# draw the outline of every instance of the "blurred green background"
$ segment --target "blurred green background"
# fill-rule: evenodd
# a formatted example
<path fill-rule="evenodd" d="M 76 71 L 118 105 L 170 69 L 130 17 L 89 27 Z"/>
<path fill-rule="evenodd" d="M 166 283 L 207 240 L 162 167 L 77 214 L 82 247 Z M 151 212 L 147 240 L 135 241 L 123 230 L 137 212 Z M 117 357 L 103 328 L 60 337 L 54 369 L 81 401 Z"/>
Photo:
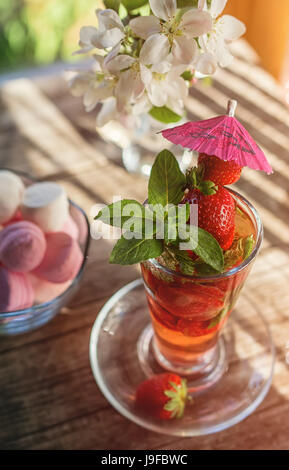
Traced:
<path fill-rule="evenodd" d="M 72 60 L 71 54 L 78 46 L 79 28 L 86 24 L 96 25 L 95 9 L 102 6 L 101 0 L 0 0 L 0 73 L 11 71 L 36 65 L 44 65 L 59 60 Z"/>

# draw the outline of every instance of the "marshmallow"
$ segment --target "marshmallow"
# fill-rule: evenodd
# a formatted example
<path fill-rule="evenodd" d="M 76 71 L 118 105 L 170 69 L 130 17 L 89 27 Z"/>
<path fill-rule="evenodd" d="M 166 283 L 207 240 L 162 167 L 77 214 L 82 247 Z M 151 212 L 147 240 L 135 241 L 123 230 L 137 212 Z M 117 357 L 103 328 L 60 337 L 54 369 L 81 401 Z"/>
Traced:
<path fill-rule="evenodd" d="M 73 239 L 78 240 L 79 235 L 79 231 L 78 227 L 76 223 L 70 215 L 67 220 L 65 222 L 61 230 L 61 232 L 63 232 L 71 236 Z"/>
<path fill-rule="evenodd" d="M 34 301 L 34 294 L 33 289 L 27 275 L 20 273 L 11 272 L 2 266 L 0 266 L 0 312 L 8 312 L 20 310 L 24 309 L 29 308 L 33 305 Z"/>
<path fill-rule="evenodd" d="M 58 184 L 53 182 L 44 182 L 40 183 L 37 183 L 30 186 L 24 192 L 21 209 L 23 218 L 35 223 L 46 233 L 51 232 L 56 232 L 60 230 L 69 216 L 69 203 L 64 188 Z"/>
<path fill-rule="evenodd" d="M 46 303 L 51 301 L 65 292 L 71 284 L 70 280 L 64 283 L 60 283 L 58 284 L 49 282 L 43 279 L 37 277 L 31 274 L 28 275 L 28 276 L 34 291 L 35 297 L 35 303 L 38 304 Z"/>
<path fill-rule="evenodd" d="M 7 226 L 0 232 L 0 260 L 4 266 L 11 270 L 24 273 L 31 271 L 37 267 L 41 262 L 44 256 L 46 249 L 46 240 L 44 235 L 40 228 L 31 222 L 25 221 L 20 221 Z"/>
<path fill-rule="evenodd" d="M 19 206 L 25 189 L 24 185 L 20 177 L 13 173 L 7 170 L 0 170 L 0 225 L 8 221 L 13 217 Z"/>
<path fill-rule="evenodd" d="M 52 283 L 62 283 L 75 278 L 83 262 L 83 255 L 77 242 L 67 234 L 62 232 L 58 232 L 54 233 L 50 233 L 46 235 L 47 247 L 45 255 L 42 262 L 34 271 L 35 275 Z"/>

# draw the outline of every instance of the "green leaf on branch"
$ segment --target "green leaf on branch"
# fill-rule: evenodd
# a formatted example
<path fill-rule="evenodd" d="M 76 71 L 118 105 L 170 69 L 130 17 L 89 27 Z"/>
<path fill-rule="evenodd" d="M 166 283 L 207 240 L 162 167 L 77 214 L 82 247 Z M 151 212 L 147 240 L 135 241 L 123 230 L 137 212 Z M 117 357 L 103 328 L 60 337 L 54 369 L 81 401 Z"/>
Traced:
<path fill-rule="evenodd" d="M 122 236 L 114 247 L 112 253 L 111 253 L 109 262 L 113 264 L 128 265 L 134 264 L 150 259 L 159 257 L 163 251 L 163 244 L 161 240 L 151 239 L 134 239 L 126 239 L 125 236 Z"/>
<path fill-rule="evenodd" d="M 198 0 L 177 0 L 177 7 L 180 8 L 194 7 L 197 8 L 198 6 Z"/>
<path fill-rule="evenodd" d="M 168 150 L 164 150 L 157 156 L 151 171 L 148 188 L 148 203 L 154 205 L 159 204 L 165 207 L 169 204 L 173 204 L 177 205 L 182 200 L 184 193 L 184 189 L 186 181 L 185 175 L 181 171 L 178 162 L 172 153 Z"/>
<path fill-rule="evenodd" d="M 179 122 L 182 118 L 183 117 L 179 115 L 170 109 L 165 106 L 161 107 L 153 107 L 149 112 L 149 113 L 154 119 L 158 121 L 166 124 Z"/>
<path fill-rule="evenodd" d="M 118 13 L 120 5 L 120 0 L 104 0 L 103 2 L 106 8 L 108 9 L 112 9 L 116 11 Z"/>
<path fill-rule="evenodd" d="M 124 5 L 128 12 L 129 12 L 136 9 L 141 7 L 145 5 L 148 1 L 149 0 L 121 0 L 121 3 Z"/>

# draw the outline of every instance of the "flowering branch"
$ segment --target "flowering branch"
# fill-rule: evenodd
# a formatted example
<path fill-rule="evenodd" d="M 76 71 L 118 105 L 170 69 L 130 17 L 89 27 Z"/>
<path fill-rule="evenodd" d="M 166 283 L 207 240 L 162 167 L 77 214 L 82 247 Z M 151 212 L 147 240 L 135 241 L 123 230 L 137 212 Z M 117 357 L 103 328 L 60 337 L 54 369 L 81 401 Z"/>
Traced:
<path fill-rule="evenodd" d="M 164 122 L 176 121 L 182 117 L 189 87 L 193 84 L 194 75 L 198 72 L 204 75 L 212 75 L 216 70 L 218 65 L 222 67 L 228 66 L 233 58 L 228 48 L 228 43 L 240 37 L 245 31 L 244 24 L 230 15 L 220 16 L 228 0 L 143 0 L 105 0 L 106 10 L 96 9 L 98 28 L 91 26 L 83 26 L 80 31 L 79 49 L 75 54 L 92 54 L 93 62 L 92 70 L 76 74 L 70 82 L 72 93 L 76 96 L 82 96 L 86 110 L 91 112 L 100 102 L 102 106 L 97 116 L 97 126 L 101 126 L 122 115 L 150 113 L 153 117 Z M 125 8 L 127 13 L 126 17 L 121 19 L 119 12 Z M 150 8 L 145 15 L 141 9 L 146 3 Z"/>

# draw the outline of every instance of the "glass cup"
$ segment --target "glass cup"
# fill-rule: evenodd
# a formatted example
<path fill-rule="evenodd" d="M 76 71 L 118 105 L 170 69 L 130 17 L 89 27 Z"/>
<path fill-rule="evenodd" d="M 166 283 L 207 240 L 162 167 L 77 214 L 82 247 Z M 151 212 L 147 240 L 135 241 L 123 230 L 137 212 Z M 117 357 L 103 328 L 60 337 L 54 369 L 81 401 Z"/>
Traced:
<path fill-rule="evenodd" d="M 221 349 L 220 333 L 231 313 L 260 248 L 263 234 L 262 222 L 256 210 L 247 200 L 237 193 L 230 191 L 236 202 L 237 209 L 245 215 L 253 233 L 255 241 L 255 245 L 251 255 L 240 264 L 232 269 L 219 275 L 209 276 L 188 276 L 171 270 L 163 266 L 155 259 L 144 262 L 141 266 L 149 309 L 154 332 L 153 349 L 155 357 L 160 366 L 167 370 L 173 371 L 183 375 L 188 375 L 198 380 L 206 377 L 206 383 L 210 385 L 209 377 L 216 372 L 216 367 L 221 372 L 225 367 L 225 357 Z M 245 227 L 240 227 L 241 231 Z"/>

